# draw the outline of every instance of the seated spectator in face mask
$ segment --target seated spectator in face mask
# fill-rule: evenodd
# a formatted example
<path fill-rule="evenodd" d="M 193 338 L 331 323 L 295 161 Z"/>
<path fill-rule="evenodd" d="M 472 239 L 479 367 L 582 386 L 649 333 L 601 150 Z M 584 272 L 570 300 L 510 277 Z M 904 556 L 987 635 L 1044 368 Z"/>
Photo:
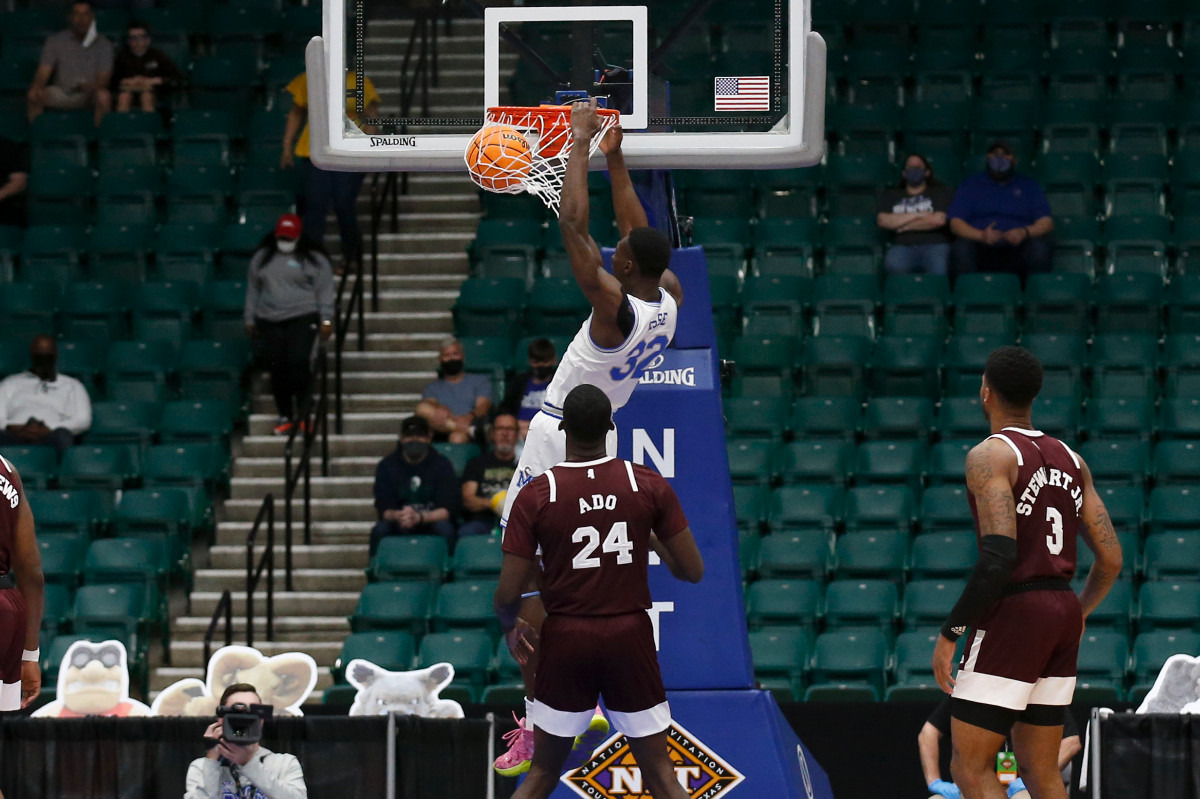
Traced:
<path fill-rule="evenodd" d="M 484 375 L 465 372 L 464 350 L 460 341 L 452 337 L 443 342 L 439 352 L 439 378 L 426 386 L 415 413 L 428 421 L 438 440 L 453 443 L 468 443 L 473 439 L 475 425 L 486 417 L 491 407 L 492 386 L 490 378 Z"/>
<path fill-rule="evenodd" d="M 390 535 L 411 535 L 434 534 L 443 537 L 452 550 L 456 535 L 455 516 L 459 510 L 460 490 L 459 481 L 449 460 L 432 448 L 432 433 L 426 419 L 412 415 L 402 422 L 399 444 L 395 450 L 381 460 L 377 467 L 374 486 L 375 506 L 380 519 L 371 531 L 369 553 L 373 557 L 381 540 Z"/>
<path fill-rule="evenodd" d="M 957 237 L 952 245 L 952 263 L 956 275 L 979 271 L 1015 273 L 1023 278 L 1029 274 L 1051 271 L 1054 226 L 1048 199 L 1037 181 L 1016 171 L 1017 160 L 1007 142 L 997 140 L 988 150 L 985 170 L 970 176 L 962 182 L 947 213 L 952 233 Z"/>
<path fill-rule="evenodd" d="M 525 440 L 530 422 L 541 408 L 548 387 L 556 370 L 558 358 L 553 342 L 545 338 L 539 338 L 530 342 L 527 349 L 529 370 L 521 373 L 508 382 L 506 394 L 500 408 L 500 412 L 516 416 L 518 422 L 520 440 Z"/>
<path fill-rule="evenodd" d="M 468 461 L 464 469 L 462 479 L 462 501 L 465 520 L 458 530 L 459 537 L 489 534 L 498 527 L 506 493 L 517 465 L 516 447 L 518 432 L 517 420 L 511 414 L 501 413 L 496 416 L 489 430 L 493 447 L 488 451 Z"/>
<path fill-rule="evenodd" d="M 90 429 L 92 414 L 90 400 L 83 384 L 75 378 L 57 373 L 57 345 L 53 337 L 43 335 L 34 338 L 31 348 L 31 367 L 29 371 L 12 375 L 0 382 L 0 416 L 3 420 L 3 428 L 0 432 L 0 446 L 52 446 L 60 454 L 75 443 L 75 438 Z"/>
<path fill-rule="evenodd" d="M 890 273 L 925 273 L 943 275 L 947 274 L 951 238 L 945 213 L 953 198 L 953 191 L 935 180 L 932 168 L 922 155 L 912 154 L 906 159 L 899 187 L 885 190 L 878 201 L 877 225 L 891 234 L 891 242 L 885 258 L 885 269 Z"/>

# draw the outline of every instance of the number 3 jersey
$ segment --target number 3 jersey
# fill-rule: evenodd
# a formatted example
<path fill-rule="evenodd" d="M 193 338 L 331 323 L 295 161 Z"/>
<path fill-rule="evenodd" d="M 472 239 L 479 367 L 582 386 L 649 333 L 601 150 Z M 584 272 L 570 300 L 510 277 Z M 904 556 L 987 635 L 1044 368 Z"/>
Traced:
<path fill-rule="evenodd" d="M 1015 501 L 1018 560 L 1009 583 L 1018 583 L 1050 579 L 1071 579 L 1076 569 L 1077 535 L 1083 499 L 1083 484 L 1080 460 L 1076 454 L 1062 442 L 1042 432 L 1008 426 L 990 437 L 1005 442 L 1016 455 L 1018 470 L 1017 480 L 1012 489 Z M 978 512 L 974 496 L 969 494 L 969 502 L 979 536 Z"/>
<path fill-rule="evenodd" d="M 665 350 L 674 337 L 678 316 L 678 306 L 673 296 L 661 287 L 659 302 L 648 302 L 626 294 L 626 299 L 633 318 L 632 329 L 624 342 L 615 349 L 600 348 L 592 340 L 590 334 L 592 316 L 588 317 L 568 347 L 557 368 L 553 379 L 547 390 L 544 407 L 561 417 L 563 403 L 568 393 L 578 385 L 591 384 L 603 391 L 610 400 L 614 412 L 625 404 L 636 387 L 641 376 L 655 358 Z"/>
<path fill-rule="evenodd" d="M 548 613 L 575 616 L 606 616 L 639 612 L 652 607 L 647 574 L 651 530 L 665 541 L 689 526 L 676 495 L 665 479 L 652 469 L 613 457 L 593 461 L 560 463 L 529 483 L 517 497 L 505 532 L 502 551 L 532 560 L 540 544 L 542 550 L 543 572 L 542 600 Z"/>

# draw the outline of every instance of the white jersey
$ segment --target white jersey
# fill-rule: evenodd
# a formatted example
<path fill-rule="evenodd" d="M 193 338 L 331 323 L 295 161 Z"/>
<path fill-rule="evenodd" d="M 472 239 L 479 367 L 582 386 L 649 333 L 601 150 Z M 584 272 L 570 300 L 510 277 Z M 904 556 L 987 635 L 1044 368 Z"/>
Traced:
<path fill-rule="evenodd" d="M 618 348 L 606 349 L 596 346 L 590 337 L 591 315 L 584 323 L 559 363 L 541 409 L 531 422 L 519 462 L 511 480 L 500 522 L 505 525 L 517 495 L 524 484 L 565 460 L 565 434 L 557 428 L 562 416 L 562 405 L 571 390 L 582 384 L 593 384 L 607 395 L 614 411 L 626 404 L 644 372 L 657 360 L 675 336 L 679 308 L 673 296 L 661 287 L 659 302 L 648 302 L 632 297 L 627 297 L 633 316 L 633 327 L 625 341 Z M 616 431 L 611 430 L 606 443 L 608 455 L 616 456 Z"/>
<path fill-rule="evenodd" d="M 673 339 L 678 319 L 678 306 L 673 296 L 660 286 L 658 302 L 649 302 L 627 295 L 627 300 L 633 315 L 633 327 L 626 339 L 619 347 L 612 349 L 601 348 L 592 341 L 590 334 L 592 314 L 583 324 L 564 354 L 547 389 L 543 410 L 561 418 L 563 402 L 571 390 L 582 384 L 594 385 L 606 394 L 615 412 L 627 402 L 642 375 Z"/>

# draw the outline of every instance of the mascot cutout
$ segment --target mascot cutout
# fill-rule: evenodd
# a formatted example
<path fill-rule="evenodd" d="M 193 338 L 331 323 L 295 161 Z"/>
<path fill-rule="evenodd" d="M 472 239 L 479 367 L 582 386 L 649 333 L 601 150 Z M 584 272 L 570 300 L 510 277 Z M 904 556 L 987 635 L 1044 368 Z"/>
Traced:
<path fill-rule="evenodd" d="M 1200 658 L 1182 654 L 1176 654 L 1167 658 L 1152 687 L 1137 710 L 1138 713 L 1180 713 L 1191 714 L 1200 713 Z"/>
<path fill-rule="evenodd" d="M 401 672 L 391 672 L 363 659 L 353 659 L 345 669 L 346 680 L 357 689 L 355 700 L 349 711 L 349 716 L 366 715 L 385 715 L 390 712 L 432 718 L 464 718 L 464 712 L 458 701 L 438 699 L 439 692 L 453 681 L 454 669 L 450 663 L 437 663 L 425 669 Z"/>
<path fill-rule="evenodd" d="M 131 717 L 151 715 L 151 709 L 141 702 L 129 697 L 129 675 L 126 649 L 120 641 L 106 640 L 99 643 L 81 640 L 72 644 L 66 652 L 59 668 L 56 699 L 33 713 L 33 717 L 77 718 L 91 716 Z"/>
<path fill-rule="evenodd" d="M 312 692 L 317 680 L 317 664 L 310 655 L 295 652 L 266 657 L 259 650 L 244 646 L 227 646 L 214 653 L 209 662 L 206 682 L 191 677 L 174 683 L 158 694 L 152 706 L 153 714 L 164 716 L 214 716 L 219 696 L 230 684 L 247 683 L 255 686 L 263 704 L 273 706 L 276 714 L 298 716 L 303 715 L 300 707 Z"/>

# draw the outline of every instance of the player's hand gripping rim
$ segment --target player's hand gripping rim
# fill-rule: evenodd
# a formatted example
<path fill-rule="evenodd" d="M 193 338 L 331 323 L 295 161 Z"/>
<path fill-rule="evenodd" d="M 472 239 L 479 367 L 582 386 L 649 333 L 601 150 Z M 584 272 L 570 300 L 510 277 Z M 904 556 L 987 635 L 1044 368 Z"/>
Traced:
<path fill-rule="evenodd" d="M 956 683 L 952 675 L 954 653 L 956 644 L 943 635 L 939 634 L 933 654 L 932 667 L 935 679 L 940 688 L 947 694 L 951 694 Z"/>
<path fill-rule="evenodd" d="M 597 112 L 597 99 L 593 97 L 586 102 L 574 102 L 571 107 L 570 126 L 573 139 L 590 141 L 592 137 L 600 127 L 600 121 Z"/>
<path fill-rule="evenodd" d="M 509 650 L 513 657 L 519 665 L 526 665 L 533 654 L 538 641 L 537 631 L 525 620 L 518 617 L 515 626 L 505 634 L 505 640 Z"/>

